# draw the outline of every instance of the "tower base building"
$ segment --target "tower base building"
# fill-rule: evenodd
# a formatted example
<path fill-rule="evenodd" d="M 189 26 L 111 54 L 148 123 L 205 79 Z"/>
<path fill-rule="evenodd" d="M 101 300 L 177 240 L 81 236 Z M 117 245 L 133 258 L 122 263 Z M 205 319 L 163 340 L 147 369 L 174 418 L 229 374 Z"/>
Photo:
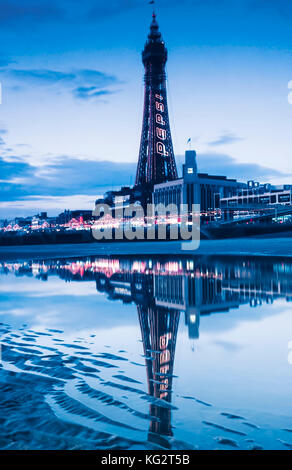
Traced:
<path fill-rule="evenodd" d="M 235 196 L 239 190 L 243 190 L 247 187 L 247 183 L 241 183 L 234 179 L 230 179 L 224 176 L 210 175 L 206 173 L 198 173 L 197 169 L 196 154 L 195 150 L 187 150 L 185 153 L 185 162 L 183 166 L 183 173 L 182 178 L 167 182 L 154 185 L 152 201 L 154 205 L 161 204 L 165 205 L 174 204 L 179 208 L 182 203 L 188 205 L 188 211 L 192 211 L 192 205 L 196 204 L 200 205 L 201 217 L 210 217 L 212 212 L 220 208 L 220 202 L 222 198 L 227 198 Z"/>

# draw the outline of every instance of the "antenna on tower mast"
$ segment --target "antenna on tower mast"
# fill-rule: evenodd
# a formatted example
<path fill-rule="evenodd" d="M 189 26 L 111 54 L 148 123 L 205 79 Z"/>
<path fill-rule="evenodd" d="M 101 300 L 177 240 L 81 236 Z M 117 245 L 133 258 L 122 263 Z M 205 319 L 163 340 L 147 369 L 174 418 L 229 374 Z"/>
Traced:
<path fill-rule="evenodd" d="M 155 1 L 154 0 L 150 0 L 149 3 L 151 5 L 153 5 L 153 17 L 155 17 L 156 16 L 155 11 Z"/>

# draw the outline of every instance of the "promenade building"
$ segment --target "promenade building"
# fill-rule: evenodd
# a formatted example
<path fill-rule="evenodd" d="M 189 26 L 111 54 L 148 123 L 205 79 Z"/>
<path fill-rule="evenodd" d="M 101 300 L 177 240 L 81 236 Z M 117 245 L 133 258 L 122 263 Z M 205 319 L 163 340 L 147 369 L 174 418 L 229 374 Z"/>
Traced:
<path fill-rule="evenodd" d="M 187 150 L 185 153 L 185 162 L 183 166 L 183 171 L 182 178 L 167 182 L 154 185 L 153 192 L 153 204 L 156 205 L 160 203 L 167 206 L 169 204 L 176 204 L 179 209 L 180 204 L 187 204 L 189 212 L 192 210 L 192 204 L 199 204 L 201 209 L 201 215 L 207 217 L 209 216 L 211 212 L 220 207 L 220 201 L 224 198 L 230 198 L 236 195 L 240 191 L 247 189 L 247 183 L 241 183 L 234 179 L 230 179 L 225 176 L 216 175 L 212 175 L 205 173 L 198 173 L 197 169 L 196 154 L 195 150 Z"/>
<path fill-rule="evenodd" d="M 291 218 L 290 211 L 292 200 L 292 185 L 281 185 L 261 184 L 258 182 L 252 180 L 247 182 L 247 187 L 239 189 L 234 195 L 224 197 L 220 199 L 220 208 L 224 218 L 227 219 L 233 219 L 247 212 L 254 215 L 259 215 L 271 212 L 275 218 L 283 216 L 287 213 L 286 217 Z"/>

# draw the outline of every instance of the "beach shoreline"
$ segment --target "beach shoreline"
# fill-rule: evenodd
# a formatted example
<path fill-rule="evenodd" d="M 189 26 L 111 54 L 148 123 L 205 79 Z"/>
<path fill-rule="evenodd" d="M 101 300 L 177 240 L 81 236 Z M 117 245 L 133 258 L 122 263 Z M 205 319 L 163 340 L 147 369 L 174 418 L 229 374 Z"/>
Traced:
<path fill-rule="evenodd" d="M 283 237 L 271 238 L 253 238 L 248 238 L 229 239 L 213 240 L 202 240 L 198 249 L 193 250 L 191 244 L 189 249 L 186 247 L 188 242 L 184 242 L 184 249 L 182 249 L 182 242 L 178 241 L 144 241 L 120 242 L 108 243 L 98 242 L 82 244 L 71 244 L 11 246 L 0 246 L 0 261 L 38 260 L 62 258 L 71 258 L 93 256 L 103 256 L 126 255 L 131 256 L 164 255 L 223 256 L 233 256 L 260 257 L 264 256 L 292 258 L 292 239 Z"/>

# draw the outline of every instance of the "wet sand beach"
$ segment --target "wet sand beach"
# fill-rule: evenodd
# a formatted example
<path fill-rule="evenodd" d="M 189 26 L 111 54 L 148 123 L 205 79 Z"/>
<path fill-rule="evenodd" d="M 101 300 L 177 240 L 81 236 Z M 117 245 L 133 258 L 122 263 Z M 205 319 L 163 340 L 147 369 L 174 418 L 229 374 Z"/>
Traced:
<path fill-rule="evenodd" d="M 239 256 L 261 256 L 292 257 L 292 238 L 285 237 L 275 238 L 258 238 L 253 238 L 226 239 L 220 240 L 202 240 L 198 249 L 193 250 L 190 242 L 184 242 L 184 249 L 182 249 L 182 242 L 178 241 L 162 241 L 158 242 L 146 241 L 119 242 L 76 244 L 40 245 L 14 246 L 0 246 L 0 260 L 42 259 L 67 258 L 100 255 L 104 255 L 108 256 L 117 254 L 122 255 L 160 254 L 171 255 L 175 254 L 214 255 Z"/>

